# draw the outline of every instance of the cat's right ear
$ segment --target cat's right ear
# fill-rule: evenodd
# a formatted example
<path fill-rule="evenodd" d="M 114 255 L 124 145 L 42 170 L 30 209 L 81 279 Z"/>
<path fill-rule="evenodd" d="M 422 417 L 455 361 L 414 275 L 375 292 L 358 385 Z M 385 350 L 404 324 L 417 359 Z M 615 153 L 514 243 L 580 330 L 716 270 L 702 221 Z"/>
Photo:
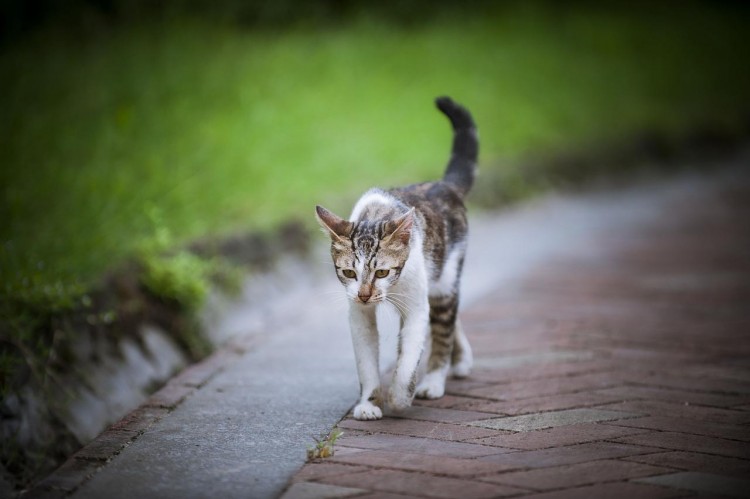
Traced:
<path fill-rule="evenodd" d="M 332 239 L 342 241 L 350 236 L 353 226 L 351 222 L 341 218 L 319 205 L 316 205 L 316 218 L 323 229 L 330 235 Z"/>

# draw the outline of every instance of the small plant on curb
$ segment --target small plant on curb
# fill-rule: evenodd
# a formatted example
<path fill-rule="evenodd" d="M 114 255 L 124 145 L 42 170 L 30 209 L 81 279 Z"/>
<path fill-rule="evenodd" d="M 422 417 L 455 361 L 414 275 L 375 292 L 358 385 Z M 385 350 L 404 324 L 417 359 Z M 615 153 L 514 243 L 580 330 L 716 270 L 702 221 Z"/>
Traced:
<path fill-rule="evenodd" d="M 307 454 L 308 461 L 309 461 L 319 458 L 326 458 L 334 456 L 334 445 L 337 439 L 343 435 L 343 432 L 337 428 L 334 428 L 328 435 L 319 439 L 313 437 L 316 443 L 314 446 L 308 447 Z"/>

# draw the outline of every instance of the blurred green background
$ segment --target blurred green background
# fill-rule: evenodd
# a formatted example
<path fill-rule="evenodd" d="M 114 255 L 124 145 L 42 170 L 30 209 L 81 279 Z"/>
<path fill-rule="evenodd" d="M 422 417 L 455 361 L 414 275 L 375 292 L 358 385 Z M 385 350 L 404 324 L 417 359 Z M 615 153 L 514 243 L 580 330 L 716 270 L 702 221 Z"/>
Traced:
<path fill-rule="evenodd" d="M 450 126 L 431 104 L 435 95 L 450 95 L 473 111 L 481 133 L 481 165 L 485 172 L 514 166 L 526 155 L 614 142 L 646 129 L 677 137 L 699 124 L 724 129 L 745 128 L 750 110 L 750 33 L 746 6 L 732 2 L 602 3 L 596 2 L 468 2 L 386 1 L 375 6 L 363 1 L 291 2 L 187 1 L 150 2 L 117 0 L 5 2 L 0 60 L 0 288 L 3 299 L 58 299 L 78 292 L 167 230 L 172 244 L 252 230 L 271 230 L 285 220 L 298 219 L 312 225 L 312 207 L 319 202 L 343 214 L 364 188 L 433 179 L 440 176 L 450 148 Z"/>

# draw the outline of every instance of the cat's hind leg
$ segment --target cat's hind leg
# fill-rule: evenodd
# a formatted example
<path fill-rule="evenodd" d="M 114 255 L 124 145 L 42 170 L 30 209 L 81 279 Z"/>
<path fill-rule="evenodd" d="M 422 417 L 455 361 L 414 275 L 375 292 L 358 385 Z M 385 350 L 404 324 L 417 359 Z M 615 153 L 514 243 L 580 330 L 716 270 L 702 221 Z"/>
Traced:
<path fill-rule="evenodd" d="M 416 390 L 416 396 L 420 398 L 433 399 L 442 397 L 445 392 L 445 382 L 451 366 L 451 358 L 454 347 L 458 304 L 458 297 L 456 293 L 444 296 L 430 297 L 430 313 L 431 349 L 426 374 Z"/>
<path fill-rule="evenodd" d="M 455 325 L 454 341 L 453 350 L 451 356 L 451 372 L 454 377 L 459 378 L 466 378 L 470 373 L 471 368 L 473 364 L 473 355 L 471 347 L 462 327 L 460 320 L 457 319 Z"/>

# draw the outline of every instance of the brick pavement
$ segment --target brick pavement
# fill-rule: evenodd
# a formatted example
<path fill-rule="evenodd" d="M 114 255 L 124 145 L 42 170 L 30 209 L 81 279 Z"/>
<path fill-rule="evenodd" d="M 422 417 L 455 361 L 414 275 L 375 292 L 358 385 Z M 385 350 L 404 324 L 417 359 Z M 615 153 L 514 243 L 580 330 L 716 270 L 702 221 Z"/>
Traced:
<path fill-rule="evenodd" d="M 541 265 L 515 285 L 497 290 L 462 313 L 465 329 L 474 347 L 478 363 L 469 379 L 449 381 L 445 398 L 434 401 L 417 401 L 413 409 L 372 422 L 359 422 L 347 416 L 338 425 L 346 434 L 337 442 L 335 457 L 308 462 L 293 479 L 284 499 L 304 497 L 418 497 L 473 498 L 496 497 L 572 498 L 583 497 L 750 497 L 750 230 L 750 184 L 746 175 L 706 194 L 676 198 L 646 226 L 623 232 L 612 226 L 599 240 L 607 256 L 598 259 L 567 257 Z"/>

